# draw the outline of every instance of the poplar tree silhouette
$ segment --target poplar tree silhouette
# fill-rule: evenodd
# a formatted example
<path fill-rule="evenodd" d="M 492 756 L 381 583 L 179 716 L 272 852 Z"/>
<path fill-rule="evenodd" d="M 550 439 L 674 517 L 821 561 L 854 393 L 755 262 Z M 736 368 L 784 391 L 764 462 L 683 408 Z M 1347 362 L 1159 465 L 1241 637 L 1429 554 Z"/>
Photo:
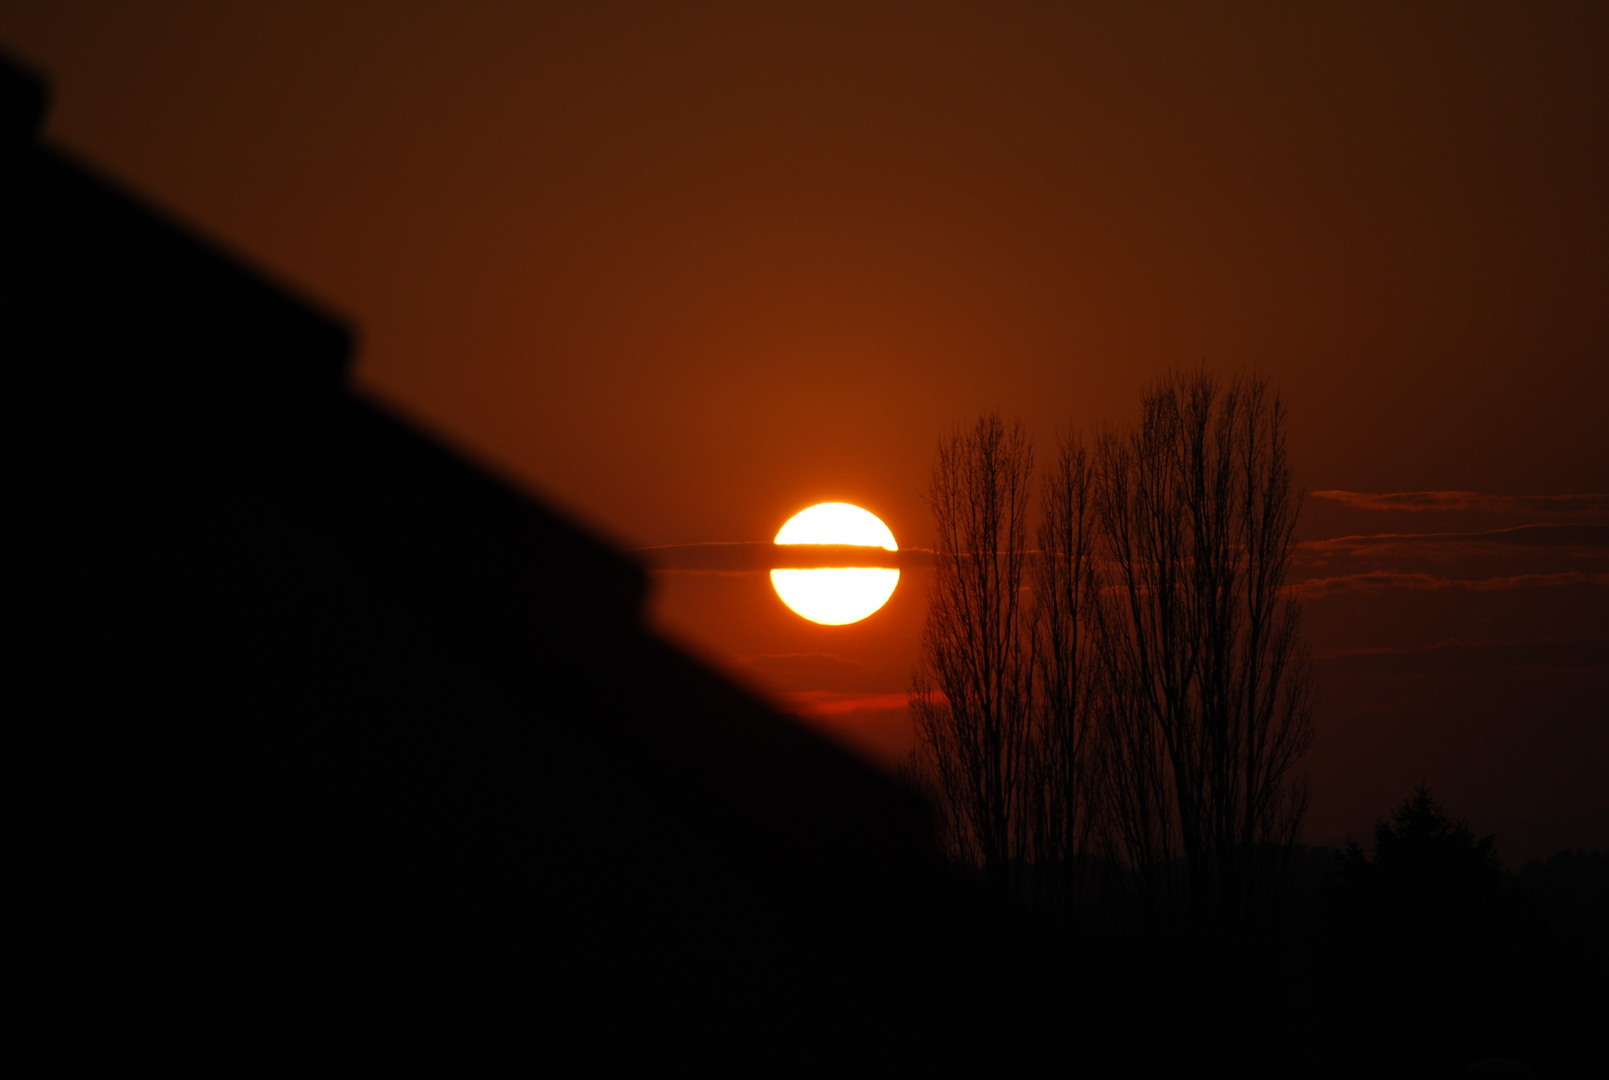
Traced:
<path fill-rule="evenodd" d="M 1098 537 L 1093 462 L 1085 444 L 1074 434 L 1061 439 L 1057 457 L 1042 485 L 1037 540 L 1030 581 L 1034 608 L 1034 724 L 1027 771 L 1030 779 L 1027 821 L 1030 852 L 1040 899 L 1053 911 L 1067 912 L 1077 907 L 1085 862 L 1100 818 L 1095 730 L 1100 698 L 1097 640 L 1100 577 L 1095 566 Z"/>
<path fill-rule="evenodd" d="M 954 855 L 981 866 L 996 883 L 1011 883 L 1026 854 L 1024 824 L 1029 802 L 1028 758 L 1033 690 L 1033 642 L 1022 597 L 1032 456 L 1028 435 L 1019 422 L 1007 425 L 991 413 L 969 430 L 957 429 L 938 447 L 928 497 L 936 528 L 935 569 L 928 616 L 910 702 Z"/>
<path fill-rule="evenodd" d="M 1286 863 L 1306 806 L 1306 788 L 1291 772 L 1311 742 L 1315 684 L 1301 631 L 1299 605 L 1284 587 L 1299 503 L 1286 454 L 1284 407 L 1264 377 L 1237 377 L 1225 383 L 1203 373 L 1168 376 L 1144 394 L 1139 427 L 1102 437 L 1097 453 L 1098 506 L 1110 601 L 1101 605 L 1100 654 L 1108 687 L 1104 725 L 1116 849 L 1147 885 L 1168 874 L 1175 852 L 1184 855 L 1184 892 L 1163 901 L 1185 900 L 1193 928 L 1233 934 L 1253 929 L 1269 917 L 1281 891 Z"/>
<path fill-rule="evenodd" d="M 1023 427 L 990 415 L 940 443 L 928 495 L 937 535 L 931 604 L 911 696 L 928 781 L 945 816 L 951 852 L 1001 882 L 1031 888 L 1054 907 L 1067 907 L 1082 857 L 1098 849 L 1125 869 L 1135 907 L 1165 925 L 1187 912 L 1195 929 L 1234 934 L 1255 929 L 1272 913 L 1306 804 L 1305 788 L 1292 771 L 1310 743 L 1314 685 L 1297 604 L 1285 587 L 1298 505 L 1285 450 L 1285 409 L 1265 378 L 1244 376 L 1224 383 L 1205 373 L 1167 378 L 1144 393 L 1139 426 L 1102 436 L 1092 456 L 1075 436 L 1066 438 L 1042 490 L 1036 549 L 1027 549 L 1032 448 Z"/>

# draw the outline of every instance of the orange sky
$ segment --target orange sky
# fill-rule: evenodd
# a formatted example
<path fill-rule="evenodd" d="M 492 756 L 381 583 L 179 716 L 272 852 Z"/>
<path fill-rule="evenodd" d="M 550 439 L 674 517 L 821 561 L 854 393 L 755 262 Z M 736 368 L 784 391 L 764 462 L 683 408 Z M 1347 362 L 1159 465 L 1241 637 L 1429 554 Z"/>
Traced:
<path fill-rule="evenodd" d="M 928 542 L 921 492 L 937 438 L 990 407 L 1026 420 L 1047 452 L 1057 427 L 1132 420 L 1141 385 L 1170 366 L 1260 367 L 1285 393 L 1300 482 L 1312 492 L 1471 492 L 1483 497 L 1609 493 L 1609 15 L 1605 5 L 1125 5 L 1069 15 L 1064 5 L 652 5 L 157 3 L 0 2 L 0 43 L 53 77 L 51 135 L 356 323 L 361 384 L 627 547 L 764 539 L 804 504 L 838 498 L 873 508 L 907 547 Z M 1587 782 L 1609 774 L 1609 507 L 1460 497 L 1403 507 L 1338 496 L 1308 501 L 1299 568 L 1327 691 L 1314 753 L 1311 840 L 1358 832 L 1421 777 L 1511 853 L 1609 842 L 1609 800 Z M 815 628 L 783 612 L 761 574 L 660 576 L 654 618 L 709 657 L 889 757 L 909 740 L 900 703 L 923 614 L 920 572 L 909 572 L 887 610 L 855 628 Z"/>

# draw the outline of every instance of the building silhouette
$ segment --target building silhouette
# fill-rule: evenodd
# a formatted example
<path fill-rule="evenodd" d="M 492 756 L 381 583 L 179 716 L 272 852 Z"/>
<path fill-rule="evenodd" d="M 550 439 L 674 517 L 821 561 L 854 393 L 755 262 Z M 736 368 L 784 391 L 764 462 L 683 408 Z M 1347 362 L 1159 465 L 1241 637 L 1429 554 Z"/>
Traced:
<path fill-rule="evenodd" d="M 7 783 L 13 839 L 9 872 L 27 1016 L 74 1032 L 52 1043 L 62 1063 L 138 1044 L 178 1060 L 222 1052 L 238 1063 L 511 1058 L 539 1063 L 563 1052 L 657 1060 L 681 1042 L 731 1049 L 763 1039 L 791 1055 L 869 1033 L 895 1040 L 987 960 L 963 932 L 964 893 L 932 866 L 925 808 L 877 770 L 751 696 L 644 629 L 642 569 L 554 512 L 349 387 L 350 330 L 39 136 L 48 96 L 43 82 L 9 61 L 0 65 L 0 264 L 5 278 L 0 333 L 12 406 L 9 613 L 14 627 Z"/>

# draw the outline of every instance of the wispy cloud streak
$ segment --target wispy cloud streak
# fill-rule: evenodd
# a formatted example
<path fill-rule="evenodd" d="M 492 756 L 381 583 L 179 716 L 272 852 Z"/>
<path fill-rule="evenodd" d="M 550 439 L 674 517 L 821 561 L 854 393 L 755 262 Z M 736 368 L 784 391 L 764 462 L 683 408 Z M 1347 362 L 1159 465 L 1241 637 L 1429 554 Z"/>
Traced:
<path fill-rule="evenodd" d="M 1362 510 L 1387 511 L 1480 511 L 1535 514 L 1553 516 L 1609 516 L 1609 493 L 1589 493 L 1546 495 L 1501 495 L 1470 491 L 1433 491 L 1386 493 L 1372 493 L 1337 490 L 1309 491 L 1309 497 L 1338 503 Z"/>
<path fill-rule="evenodd" d="M 1330 672 L 1363 675 L 1417 677 L 1436 674 L 1464 677 L 1473 672 L 1491 673 L 1499 671 L 1522 674 L 1575 675 L 1600 678 L 1609 670 L 1609 638 L 1598 636 L 1471 640 L 1454 638 L 1418 646 L 1339 649 L 1316 655 L 1314 659 Z"/>
<path fill-rule="evenodd" d="M 912 569 L 932 565 L 932 551 L 920 548 L 907 548 L 893 553 L 876 547 L 817 544 L 781 545 L 762 541 L 739 541 L 667 545 L 635 549 L 632 553 L 645 563 L 651 573 L 682 574 L 752 574 L 782 568 L 869 567 L 875 568 Z"/>
<path fill-rule="evenodd" d="M 1396 589 L 1435 590 L 1456 589 L 1477 592 L 1487 592 L 1528 587 L 1591 586 L 1609 586 L 1609 573 L 1565 572 L 1546 574 L 1521 574 L 1472 579 L 1447 578 L 1428 573 L 1376 570 L 1363 573 L 1312 579 L 1294 584 L 1291 588 L 1294 594 L 1305 599 L 1315 599 L 1346 593 L 1377 593 Z"/>
<path fill-rule="evenodd" d="M 1609 645 L 1609 638 L 1599 637 L 1576 638 L 1530 638 L 1509 640 L 1484 638 L 1480 639 L 1451 638 L 1427 644 L 1408 646 L 1377 646 L 1336 649 L 1314 654 L 1316 660 L 1336 660 L 1364 656 L 1396 656 L 1421 655 L 1454 650 L 1472 651 L 1477 650 L 1536 648 L 1556 649 L 1577 647 L 1602 648 Z"/>
<path fill-rule="evenodd" d="M 862 711 L 880 711 L 901 710 L 907 707 L 909 695 L 902 693 L 849 694 L 826 690 L 812 690 L 785 693 L 780 696 L 783 703 L 797 712 L 818 715 L 838 715 Z"/>
<path fill-rule="evenodd" d="M 1318 554 L 1338 552 L 1362 554 L 1383 548 L 1435 546 L 1488 547 L 1492 546 L 1594 549 L 1609 549 L 1609 525 L 1573 523 L 1569 524 L 1537 524 L 1474 532 L 1389 533 L 1342 536 L 1329 539 L 1303 542 L 1297 545 L 1298 551 Z"/>

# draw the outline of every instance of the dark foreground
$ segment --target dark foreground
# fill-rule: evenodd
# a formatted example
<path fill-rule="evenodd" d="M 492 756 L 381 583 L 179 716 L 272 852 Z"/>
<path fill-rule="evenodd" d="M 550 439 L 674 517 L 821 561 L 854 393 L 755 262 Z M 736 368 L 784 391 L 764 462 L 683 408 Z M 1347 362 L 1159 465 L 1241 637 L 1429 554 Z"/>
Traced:
<path fill-rule="evenodd" d="M 1415 953 L 1367 920 L 1308 934 L 1300 919 L 1238 949 L 1042 930 L 1035 917 L 934 861 L 926 807 L 894 781 L 743 693 L 642 627 L 643 573 L 625 558 L 347 384 L 348 330 L 38 138 L 45 88 L 23 70 L 0 63 L 0 333 L 14 418 L 7 609 L 13 624 L 7 782 L 16 1028 L 64 1071 L 81 1064 L 147 1062 L 254 1070 L 646 1064 L 731 1058 L 755 1070 L 879 1061 L 902 1068 L 975 1062 L 1001 1070 L 1144 1074 L 1162 1068 L 1351 1074 L 1407 1063 L 1433 1076 L 1496 1053 L 1564 1074 L 1583 1063 L 1602 970 L 1540 931 L 1491 950 Z"/>
<path fill-rule="evenodd" d="M 1424 848 L 1393 867 L 1373 853 L 1298 848 L 1292 886 L 1278 919 L 1234 940 L 1195 935 L 1100 933 L 1100 926 L 1127 921 L 1126 912 L 1088 913 L 1078 932 L 1057 935 L 1018 909 L 1024 978 L 1018 1046 L 1031 1047 L 1034 1065 L 1086 1066 L 1094 1075 L 1150 1075 L 1169 1070 L 1267 1076 L 1460 1076 L 1477 1063 L 1520 1062 L 1538 1076 L 1594 1076 L 1603 1074 L 1602 1018 L 1609 1006 L 1609 857 L 1566 852 L 1506 875 L 1492 861 L 1446 859 Z"/>

